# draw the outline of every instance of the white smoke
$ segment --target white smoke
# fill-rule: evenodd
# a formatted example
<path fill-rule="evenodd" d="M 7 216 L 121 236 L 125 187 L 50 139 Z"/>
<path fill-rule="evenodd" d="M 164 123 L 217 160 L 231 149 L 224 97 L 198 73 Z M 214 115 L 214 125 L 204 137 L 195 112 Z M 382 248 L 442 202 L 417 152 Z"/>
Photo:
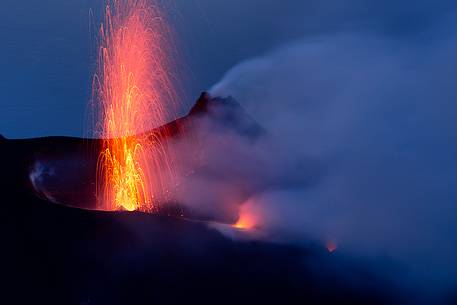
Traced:
<path fill-rule="evenodd" d="M 312 41 L 300 41 L 280 48 L 263 56 L 245 61 L 231 69 L 209 92 L 214 96 L 234 96 L 260 124 L 266 128 L 272 136 L 276 153 L 269 154 L 266 147 L 250 147 L 252 154 L 261 151 L 266 156 L 260 168 L 269 167 L 271 176 L 278 175 L 280 181 L 300 174 L 309 178 L 291 184 L 285 183 L 264 188 L 241 203 L 241 208 L 259 216 L 260 227 L 276 241 L 305 243 L 311 236 L 336 242 L 342 251 L 368 257 L 390 257 L 403 267 L 404 274 L 423 286 L 431 285 L 438 290 L 457 286 L 457 266 L 454 261 L 457 254 L 457 136 L 456 132 L 457 112 L 457 35 L 452 34 L 432 44 L 413 42 L 407 44 L 356 34 L 330 36 Z M 289 164 L 300 164 L 303 159 L 308 166 L 294 170 L 283 166 L 289 155 Z M 236 159 L 237 164 L 244 164 L 242 160 Z M 232 155 L 220 158 L 237 158 Z"/>

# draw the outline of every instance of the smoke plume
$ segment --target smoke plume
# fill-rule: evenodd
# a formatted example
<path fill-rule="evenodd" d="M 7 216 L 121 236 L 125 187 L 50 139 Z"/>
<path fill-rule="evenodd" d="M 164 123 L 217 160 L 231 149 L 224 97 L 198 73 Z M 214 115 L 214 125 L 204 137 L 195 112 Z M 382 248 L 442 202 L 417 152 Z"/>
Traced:
<path fill-rule="evenodd" d="M 211 145 L 209 167 L 226 174 L 221 178 L 208 174 L 194 178 L 182 199 L 192 207 L 214 215 L 228 215 L 220 211 L 233 211 L 229 221 L 236 220 L 236 215 L 249 217 L 264 238 L 279 242 L 305 244 L 311 239 L 336 243 L 339 251 L 349 255 L 371 259 L 386 258 L 395 262 L 402 272 L 395 275 L 398 280 L 409 279 L 408 283 L 437 290 L 455 288 L 457 275 L 455 260 L 457 252 L 457 160 L 457 137 L 455 131 L 457 119 L 457 33 L 442 32 L 446 25 L 433 29 L 423 35 L 428 37 L 440 30 L 441 36 L 430 44 L 423 40 L 403 43 L 385 38 L 353 33 L 324 36 L 314 40 L 303 40 L 283 46 L 262 56 L 244 61 L 230 70 L 210 91 L 212 96 L 233 96 L 267 131 L 267 136 L 254 143 L 235 137 L 218 142 L 224 145 Z M 215 132 L 211 141 L 217 141 L 220 135 Z"/>

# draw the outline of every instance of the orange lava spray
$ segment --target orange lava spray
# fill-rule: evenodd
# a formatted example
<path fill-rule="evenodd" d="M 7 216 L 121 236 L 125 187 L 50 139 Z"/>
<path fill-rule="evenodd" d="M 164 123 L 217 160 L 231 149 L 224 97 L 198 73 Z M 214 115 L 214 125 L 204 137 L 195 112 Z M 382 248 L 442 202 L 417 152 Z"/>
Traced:
<path fill-rule="evenodd" d="M 96 135 L 104 139 L 97 164 L 97 209 L 106 210 L 132 210 L 152 211 L 157 209 L 158 198 L 163 191 L 165 167 L 171 176 L 171 167 L 165 148 L 153 137 L 145 135 L 148 130 L 166 123 L 176 112 L 176 96 L 169 70 L 170 59 L 167 49 L 168 44 L 167 37 L 169 31 L 160 10 L 146 0 L 113 0 L 105 5 L 105 19 L 100 28 L 100 38 L 97 70 L 93 84 L 94 98 L 98 123 L 95 127 Z"/>

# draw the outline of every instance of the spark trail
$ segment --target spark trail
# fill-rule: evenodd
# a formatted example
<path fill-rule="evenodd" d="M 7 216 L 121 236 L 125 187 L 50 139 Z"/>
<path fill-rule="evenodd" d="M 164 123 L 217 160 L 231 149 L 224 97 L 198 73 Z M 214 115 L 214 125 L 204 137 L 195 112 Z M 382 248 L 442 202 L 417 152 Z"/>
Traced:
<path fill-rule="evenodd" d="M 145 134 L 148 130 L 163 124 L 176 113 L 176 96 L 169 70 L 170 61 L 168 36 L 169 30 L 159 8 L 145 0 L 113 0 L 105 4 L 105 19 L 100 28 L 100 37 L 97 69 L 93 84 L 95 110 L 97 121 L 95 128 L 96 135 L 104 140 L 97 164 L 97 209 L 106 210 L 128 210 L 155 211 L 158 207 L 158 198 L 165 193 L 164 186 L 173 174 L 171 162 L 167 152 L 160 140 Z"/>

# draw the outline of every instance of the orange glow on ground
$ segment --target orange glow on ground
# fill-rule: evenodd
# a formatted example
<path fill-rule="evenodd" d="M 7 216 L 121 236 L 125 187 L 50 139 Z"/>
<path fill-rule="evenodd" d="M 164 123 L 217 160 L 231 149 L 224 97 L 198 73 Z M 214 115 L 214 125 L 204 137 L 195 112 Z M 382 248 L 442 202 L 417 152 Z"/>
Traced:
<path fill-rule="evenodd" d="M 238 220 L 233 226 L 235 228 L 243 230 L 248 230 L 254 228 L 256 224 L 253 216 L 246 213 L 241 213 Z"/>
<path fill-rule="evenodd" d="M 328 241 L 326 245 L 326 247 L 328 251 L 328 252 L 333 253 L 335 250 L 336 252 L 337 247 L 336 243 L 332 242 L 333 241 Z"/>
<path fill-rule="evenodd" d="M 106 210 L 132 210 L 152 211 L 157 209 L 158 196 L 164 192 L 163 168 L 171 168 L 163 145 L 153 138 L 139 135 L 168 121 L 177 107 L 172 104 L 175 95 L 168 69 L 169 57 L 167 49 L 166 33 L 169 32 L 158 8 L 149 4 L 147 0 L 113 0 L 107 3 L 104 22 L 100 28 L 100 41 L 97 73 L 94 78 L 93 90 L 97 117 L 96 135 L 104 139 L 97 166 L 97 209 Z"/>

